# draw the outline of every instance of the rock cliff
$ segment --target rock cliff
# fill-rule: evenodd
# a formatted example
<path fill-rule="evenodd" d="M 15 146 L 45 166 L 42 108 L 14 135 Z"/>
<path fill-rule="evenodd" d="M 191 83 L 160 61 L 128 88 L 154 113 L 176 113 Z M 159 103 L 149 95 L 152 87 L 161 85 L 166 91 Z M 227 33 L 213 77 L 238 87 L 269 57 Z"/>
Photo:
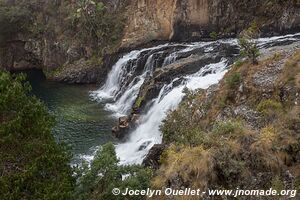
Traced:
<path fill-rule="evenodd" d="M 274 1 L 242 0 L 243 1 L 234 0 L 145 0 L 132 1 L 130 16 L 125 31 L 125 35 L 122 42 L 122 47 L 134 46 L 156 40 L 186 41 L 197 40 L 210 37 L 210 33 L 215 32 L 220 37 L 236 36 L 241 31 L 252 23 L 257 23 L 263 35 L 269 35 L 280 34 L 285 32 L 299 30 L 300 26 L 300 6 L 299 2 L 291 0 L 281 1 Z"/>
<path fill-rule="evenodd" d="M 263 35 L 273 35 L 300 30 L 300 3 L 296 0 L 210 0 L 126 0 L 122 1 L 116 0 L 101 1 L 103 0 L 71 1 L 59 0 L 51 1 L 0 0 L 0 40 L 4 40 L 2 35 L 7 34 L 4 43 L 0 41 L 0 67 L 12 70 L 26 69 L 36 67 L 44 69 L 50 79 L 72 83 L 88 83 L 101 81 L 106 75 L 119 53 L 155 41 L 194 41 L 210 38 L 213 34 L 216 38 L 229 37 L 234 37 L 251 24 L 256 23 Z"/>

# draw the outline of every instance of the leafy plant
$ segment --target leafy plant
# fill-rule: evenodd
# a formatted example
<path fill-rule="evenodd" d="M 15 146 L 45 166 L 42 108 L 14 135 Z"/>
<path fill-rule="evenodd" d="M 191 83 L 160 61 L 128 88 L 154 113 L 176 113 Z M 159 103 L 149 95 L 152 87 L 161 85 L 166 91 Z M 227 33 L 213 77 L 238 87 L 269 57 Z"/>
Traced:
<path fill-rule="evenodd" d="M 241 79 L 241 74 L 239 73 L 234 73 L 232 74 L 225 79 L 227 80 L 225 80 L 227 85 L 230 89 L 234 89 L 240 84 L 242 77 Z"/>
<path fill-rule="evenodd" d="M 257 110 L 263 114 L 266 115 L 271 115 L 277 112 L 283 111 L 282 110 L 283 108 L 281 103 L 275 100 L 271 99 L 265 99 L 261 101 L 260 102 L 257 106 Z"/>
<path fill-rule="evenodd" d="M 28 94 L 31 88 L 29 84 L 25 82 L 25 75 L 12 75 L 8 72 L 0 71 L 0 175 L 0 199 L 70 199 L 73 192 L 75 181 L 72 175 L 72 170 L 69 165 L 71 156 L 66 152 L 64 147 L 56 143 L 51 131 L 54 124 L 54 118 L 50 115 L 42 102 L 35 97 Z"/>
<path fill-rule="evenodd" d="M 121 22 L 116 15 L 109 12 L 107 8 L 103 2 L 98 2 L 90 0 L 81 0 L 77 2 L 76 8 L 70 16 L 71 22 L 73 24 L 73 28 L 78 31 L 77 36 L 81 39 L 85 41 L 92 40 L 96 42 L 98 46 L 102 46 L 102 48 L 109 43 L 116 43 L 120 38 L 123 26 Z"/>
<path fill-rule="evenodd" d="M 94 159 L 91 165 L 90 170 L 85 164 L 81 169 L 79 176 L 77 187 L 75 195 L 76 199 L 118 199 L 123 199 L 127 197 L 113 195 L 112 192 L 113 188 L 118 188 L 122 191 L 125 191 L 126 188 L 132 189 L 136 189 L 140 190 L 148 188 L 150 185 L 150 180 L 152 173 L 149 169 L 145 169 L 138 165 L 126 166 L 119 165 L 119 161 L 116 156 L 115 151 L 114 145 L 111 143 L 107 143 L 101 147 Z M 131 196 L 130 199 L 141 199 L 140 195 L 136 197 Z"/>
<path fill-rule="evenodd" d="M 230 135 L 239 134 L 243 133 L 243 129 L 241 123 L 237 121 L 227 120 L 229 121 L 219 122 L 215 123 L 212 130 L 214 134 L 226 136 L 226 135 Z"/>
<path fill-rule="evenodd" d="M 259 49 L 255 40 L 255 39 L 257 36 L 259 31 L 256 23 L 254 21 L 249 28 L 243 32 L 241 37 L 239 38 L 238 42 L 241 48 L 241 52 L 240 53 L 242 57 L 245 57 L 251 60 L 252 64 L 258 64 L 258 57 L 260 54 Z"/>
<path fill-rule="evenodd" d="M 212 39 L 215 40 L 218 38 L 218 34 L 216 32 L 212 32 L 209 34 Z"/>

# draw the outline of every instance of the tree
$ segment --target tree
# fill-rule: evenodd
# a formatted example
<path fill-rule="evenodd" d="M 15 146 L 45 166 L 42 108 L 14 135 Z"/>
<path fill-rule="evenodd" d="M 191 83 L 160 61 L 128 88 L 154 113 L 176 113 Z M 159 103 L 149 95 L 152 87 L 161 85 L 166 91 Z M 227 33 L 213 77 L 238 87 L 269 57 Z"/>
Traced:
<path fill-rule="evenodd" d="M 116 156 L 114 146 L 111 142 L 107 144 L 103 145 L 96 155 L 92 163 L 91 164 L 90 169 L 86 164 L 82 166 L 81 171 L 77 173 L 79 175 L 77 188 L 75 193 L 76 199 L 98 199 L 102 200 L 111 199 L 142 199 L 145 197 L 139 196 L 134 197 L 132 196 L 125 197 L 120 195 L 116 196 L 111 193 L 114 188 L 118 188 L 122 191 L 125 191 L 126 188 L 135 189 L 141 190 L 150 187 L 151 171 L 142 167 L 137 165 L 125 166 L 119 165 L 119 161 Z"/>
<path fill-rule="evenodd" d="M 50 115 L 42 102 L 35 97 L 29 94 L 31 88 L 29 84 L 25 82 L 25 75 L 13 75 L 4 71 L 0 71 L 0 175 L 0 199 L 18 200 L 19 199 L 52 199 L 61 200 L 70 199 L 72 195 L 75 181 L 72 176 L 73 172 L 69 165 L 71 156 L 65 150 L 63 146 L 57 144 L 51 132 L 54 122 L 54 118 Z"/>
<path fill-rule="evenodd" d="M 255 22 L 251 24 L 251 25 L 248 29 L 241 33 L 241 36 L 238 41 L 241 48 L 241 56 L 246 57 L 250 60 L 251 60 L 252 64 L 258 64 L 258 57 L 260 54 L 257 44 L 255 40 L 258 36 L 259 29 L 258 28 Z"/>

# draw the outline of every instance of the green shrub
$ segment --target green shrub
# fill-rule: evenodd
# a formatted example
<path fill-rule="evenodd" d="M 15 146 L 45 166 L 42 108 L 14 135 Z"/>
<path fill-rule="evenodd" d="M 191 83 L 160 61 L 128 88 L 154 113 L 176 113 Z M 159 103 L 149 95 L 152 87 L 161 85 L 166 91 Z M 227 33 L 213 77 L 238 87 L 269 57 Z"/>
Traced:
<path fill-rule="evenodd" d="M 222 136 L 231 135 L 239 135 L 244 132 L 243 131 L 243 130 L 241 122 L 237 121 L 229 120 L 228 121 L 224 121 L 218 122 L 214 124 L 212 132 L 215 134 Z"/>
<path fill-rule="evenodd" d="M 12 75 L 7 72 L 0 71 L 0 175 L 0 199 L 70 199 L 73 192 L 75 181 L 72 175 L 73 173 L 69 165 L 71 157 L 65 150 L 63 146 L 57 144 L 51 132 L 54 122 L 54 118 L 50 115 L 42 102 L 33 96 L 29 96 L 30 88 L 29 83 L 24 83 L 25 75 Z"/>
<path fill-rule="evenodd" d="M 123 26 L 122 20 L 117 14 L 119 13 L 113 13 L 108 10 L 104 3 L 100 1 L 98 2 L 90 0 L 79 0 L 81 1 L 76 1 L 76 5 L 75 9 L 70 12 L 69 16 L 69 20 L 72 25 L 72 29 L 77 32 L 76 36 L 81 40 L 85 41 L 89 41 L 91 40 L 96 42 L 99 47 L 100 45 L 103 49 L 106 45 L 113 44 L 111 45 L 117 44 L 120 40 L 122 36 Z"/>
<path fill-rule="evenodd" d="M 252 64 L 258 64 L 258 57 L 260 54 L 256 41 L 253 39 L 257 38 L 259 30 L 257 25 L 256 22 L 253 22 L 249 28 L 243 32 L 242 36 L 239 38 L 238 42 L 241 48 L 241 49 L 240 53 L 242 57 L 245 57 L 251 60 Z"/>
<path fill-rule="evenodd" d="M 244 62 L 240 59 L 238 60 L 234 63 L 234 67 L 237 67 L 238 68 L 242 66 Z"/>
<path fill-rule="evenodd" d="M 279 176 L 275 176 L 272 180 L 271 185 L 272 183 L 272 188 L 278 192 L 276 193 L 280 193 L 283 189 L 284 191 L 285 187 L 284 184 L 282 180 L 281 181 Z M 282 199 L 281 198 L 279 195 L 277 198 L 275 197 L 276 200 Z"/>
<path fill-rule="evenodd" d="M 145 189 L 150 187 L 150 179 L 152 175 L 151 170 L 142 167 L 137 165 L 125 166 L 119 165 L 119 161 L 116 156 L 114 146 L 111 142 L 107 144 L 103 145 L 101 149 L 97 153 L 91 165 L 90 169 L 84 164 L 79 173 L 78 183 L 75 194 L 75 198 L 84 200 L 87 199 L 126 199 L 126 197 L 120 195 L 118 196 L 113 195 L 112 192 L 113 188 L 118 188 L 122 191 L 125 191 L 126 188 L 137 190 Z M 144 197 L 137 196 L 127 197 L 127 198 L 139 200 Z M 121 177 L 126 175 L 126 179 Z"/>
<path fill-rule="evenodd" d="M 218 36 L 219 35 L 215 32 L 212 32 L 209 34 L 210 36 L 213 40 L 217 40 Z"/>
<path fill-rule="evenodd" d="M 265 115 L 271 115 L 282 111 L 283 108 L 281 103 L 275 100 L 269 99 L 264 100 L 260 101 L 260 102 L 257 106 L 257 111 L 258 111 Z"/>
<path fill-rule="evenodd" d="M 241 75 L 240 73 L 234 73 L 232 74 L 225 79 L 225 81 L 227 85 L 229 88 L 230 89 L 234 89 L 240 84 L 241 80 L 242 80 Z"/>

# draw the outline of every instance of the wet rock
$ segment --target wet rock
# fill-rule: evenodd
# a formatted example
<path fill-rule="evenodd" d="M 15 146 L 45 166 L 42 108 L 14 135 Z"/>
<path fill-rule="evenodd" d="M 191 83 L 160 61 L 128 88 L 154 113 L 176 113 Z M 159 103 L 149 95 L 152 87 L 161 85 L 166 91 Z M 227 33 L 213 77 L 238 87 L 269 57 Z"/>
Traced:
<path fill-rule="evenodd" d="M 162 153 L 165 148 L 165 145 L 163 144 L 155 144 L 150 150 L 148 154 L 146 156 L 143 161 L 143 166 L 149 167 L 153 169 L 158 169 L 159 167 L 159 163 L 160 157 Z"/>
<path fill-rule="evenodd" d="M 129 124 L 130 124 L 129 122 L 129 118 L 127 117 L 121 117 L 120 116 L 118 125 L 112 128 L 112 134 L 117 138 L 121 140 L 125 139 L 129 132 L 130 128 Z"/>
<path fill-rule="evenodd" d="M 156 70 L 154 73 L 154 81 L 156 82 L 160 82 L 169 83 L 176 77 L 181 77 L 188 74 L 192 74 L 195 73 L 201 69 L 201 68 L 210 63 L 214 63 L 220 60 L 222 56 L 212 56 L 205 54 L 207 55 L 200 56 L 196 55 L 192 55 L 187 58 L 181 59 L 181 60 L 177 62 L 167 66 L 161 69 Z"/>
<path fill-rule="evenodd" d="M 152 141 L 148 141 L 144 142 L 139 148 L 138 151 L 142 151 L 142 150 L 146 149 L 151 142 Z"/>
<path fill-rule="evenodd" d="M 132 114 L 131 116 L 131 120 L 130 121 L 135 124 L 139 124 L 140 116 L 139 114 Z"/>
<path fill-rule="evenodd" d="M 59 69 L 53 70 L 47 73 L 47 78 L 51 80 L 62 82 L 70 83 L 83 84 L 87 84 L 99 82 L 101 76 L 104 73 L 102 68 L 101 65 L 96 64 L 92 64 L 92 63 L 84 59 L 81 59 L 71 64 L 68 64 Z"/>

